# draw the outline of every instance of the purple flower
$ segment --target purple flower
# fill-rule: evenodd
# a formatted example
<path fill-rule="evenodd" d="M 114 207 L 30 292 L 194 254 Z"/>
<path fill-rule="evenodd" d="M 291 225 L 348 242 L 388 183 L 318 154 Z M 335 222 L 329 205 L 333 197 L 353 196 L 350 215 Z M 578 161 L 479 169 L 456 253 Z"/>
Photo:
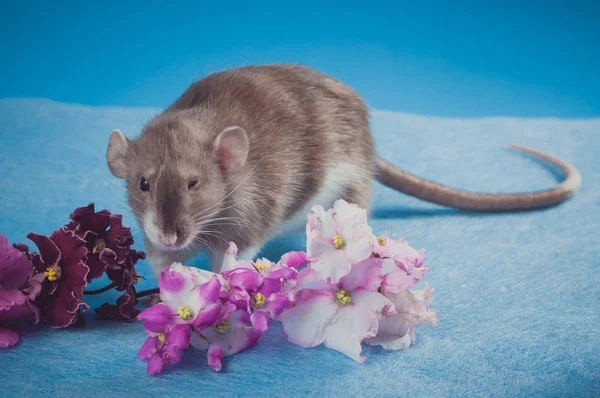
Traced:
<path fill-rule="evenodd" d="M 35 253 L 32 256 L 32 262 L 37 271 L 43 274 L 46 280 L 43 284 L 43 289 L 36 302 L 41 311 L 42 317 L 51 323 L 52 327 L 59 328 L 71 325 L 80 309 L 84 311 L 89 307 L 82 301 L 83 289 L 87 283 L 87 276 L 89 269 L 85 264 L 87 252 L 85 241 L 65 226 L 58 230 L 53 232 L 50 238 L 45 236 L 32 233 L 28 234 L 28 238 L 34 242 L 39 250 L 39 254 Z"/>
<path fill-rule="evenodd" d="M 155 332 L 147 331 L 149 336 L 139 351 L 137 356 L 141 360 L 149 359 L 147 370 L 149 375 L 156 375 L 161 374 L 167 364 L 176 364 L 180 362 L 184 351 L 190 346 L 191 326 L 186 324 L 171 325 L 163 332 Z"/>
<path fill-rule="evenodd" d="M 313 212 L 307 216 L 308 222 L 306 227 L 307 239 L 307 258 L 310 262 L 311 267 L 320 279 L 331 278 L 334 283 L 338 282 L 340 278 L 348 273 L 353 265 L 367 259 L 372 254 L 371 241 L 371 230 L 368 225 L 366 211 L 353 204 L 349 204 L 343 200 L 339 200 L 334 203 L 334 208 L 325 211 L 321 205 L 313 207 Z"/>
<path fill-rule="evenodd" d="M 261 332 L 253 327 L 248 312 L 244 310 L 237 310 L 232 312 L 224 319 L 215 325 L 200 331 L 193 333 L 191 337 L 191 344 L 196 348 L 202 350 L 207 350 L 207 355 L 209 366 L 214 370 L 219 372 L 222 368 L 222 358 L 233 355 L 249 348 L 253 347 L 261 336 Z"/>
<path fill-rule="evenodd" d="M 2 325 L 10 321 L 24 319 L 33 319 L 37 324 L 39 317 L 39 311 L 33 302 L 40 291 L 43 274 L 35 274 L 26 246 L 22 245 L 15 247 L 10 246 L 6 237 L 0 234 L 0 348 L 5 348 L 16 344 L 20 339 L 20 334 Z"/>
<path fill-rule="evenodd" d="M 198 329 L 202 329 L 211 325 L 216 321 L 220 314 L 221 310 L 220 302 L 218 301 L 222 286 L 221 282 L 216 274 L 184 266 L 178 263 L 174 263 L 168 268 L 163 269 L 158 279 L 162 303 L 157 304 L 147 309 L 138 315 L 138 319 L 143 320 L 145 329 L 155 333 L 160 332 L 164 333 L 172 326 L 176 324 L 184 324 L 191 325 Z"/>
<path fill-rule="evenodd" d="M 279 317 L 290 342 L 306 348 L 323 344 L 342 353 L 359 362 L 363 362 L 366 358 L 361 355 L 361 342 L 365 339 L 377 336 L 379 318 L 396 313 L 393 304 L 385 297 L 378 292 L 381 282 L 381 261 L 376 258 L 370 258 L 353 266 L 349 273 L 341 278 L 338 283 L 332 283 L 318 278 L 318 273 L 309 267 L 301 271 L 298 277 L 294 306 L 282 313 Z"/>
<path fill-rule="evenodd" d="M 134 242 L 129 228 L 125 228 L 122 224 L 122 215 L 111 214 L 107 209 L 95 213 L 94 204 L 92 203 L 85 207 L 77 208 L 69 217 L 74 221 L 66 226 L 72 230 L 79 236 L 85 239 L 88 252 L 87 264 L 90 270 L 88 277 L 88 282 L 101 276 L 107 267 L 111 268 L 115 270 L 119 270 L 126 260 L 130 252 L 130 247 Z"/>
<path fill-rule="evenodd" d="M 106 303 L 94 310 L 99 317 L 106 319 L 121 321 L 127 321 L 136 319 L 140 312 L 139 310 L 135 308 L 136 300 L 136 291 L 132 288 L 119 297 L 115 305 Z"/>
<path fill-rule="evenodd" d="M 116 291 L 126 291 L 131 289 L 132 285 L 137 283 L 141 277 L 135 270 L 135 266 L 140 259 L 145 259 L 146 256 L 144 252 L 138 251 L 131 249 L 128 256 L 126 257 L 124 262 L 117 268 L 107 267 L 105 273 L 112 282 L 117 283 Z"/>

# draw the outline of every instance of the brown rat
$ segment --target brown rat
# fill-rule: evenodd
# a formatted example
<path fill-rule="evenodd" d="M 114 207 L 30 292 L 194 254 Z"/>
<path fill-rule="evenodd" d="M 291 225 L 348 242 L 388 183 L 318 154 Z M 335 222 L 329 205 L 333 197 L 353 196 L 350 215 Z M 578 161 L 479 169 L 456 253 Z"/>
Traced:
<path fill-rule="evenodd" d="M 367 109 L 361 98 L 351 89 L 337 80 L 308 68 L 295 65 L 267 65 L 240 68 L 213 74 L 193 84 L 176 102 L 146 125 L 138 138 L 129 141 L 118 129 L 112 132 L 106 155 L 109 167 L 114 176 L 126 179 L 130 205 L 143 229 L 149 261 L 154 272 L 175 261 L 185 261 L 201 252 L 209 253 L 214 270 L 218 272 L 227 243 L 234 240 L 240 249 L 239 259 L 252 259 L 265 242 L 275 234 L 302 229 L 305 224 L 305 216 L 313 205 L 319 204 L 327 208 L 340 198 L 369 209 L 372 179 L 410 195 L 441 205 L 475 211 L 501 211 L 535 209 L 560 203 L 572 195 L 580 186 L 580 175 L 573 166 L 549 154 L 521 147 L 514 147 L 560 167 L 566 175 L 565 181 L 553 189 L 532 193 L 508 194 L 480 194 L 453 189 L 414 176 L 375 156 Z"/>

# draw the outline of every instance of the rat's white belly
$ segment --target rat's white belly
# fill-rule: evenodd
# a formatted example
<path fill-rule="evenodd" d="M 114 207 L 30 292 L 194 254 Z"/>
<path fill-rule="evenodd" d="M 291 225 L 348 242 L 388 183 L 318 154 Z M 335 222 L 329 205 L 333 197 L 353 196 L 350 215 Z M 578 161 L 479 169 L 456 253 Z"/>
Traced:
<path fill-rule="evenodd" d="M 346 188 L 351 185 L 356 176 L 360 171 L 357 165 L 347 162 L 343 162 L 330 167 L 327 173 L 322 186 L 315 196 L 302 208 L 280 226 L 275 235 L 277 236 L 297 233 L 305 231 L 307 219 L 306 215 L 312 212 L 312 207 L 319 205 L 323 206 L 325 210 L 332 207 L 335 201 L 341 199 L 341 196 Z"/>

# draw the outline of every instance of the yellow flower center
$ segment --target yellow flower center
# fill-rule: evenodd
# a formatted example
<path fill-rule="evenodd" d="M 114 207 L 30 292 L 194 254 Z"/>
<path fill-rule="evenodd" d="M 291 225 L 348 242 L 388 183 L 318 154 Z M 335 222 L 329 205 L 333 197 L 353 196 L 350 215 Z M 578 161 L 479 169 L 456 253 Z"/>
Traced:
<path fill-rule="evenodd" d="M 378 244 L 381 246 L 385 246 L 386 244 L 385 238 L 382 236 L 381 236 L 377 238 Z"/>
<path fill-rule="evenodd" d="M 137 284 L 140 280 L 142 278 L 140 274 L 136 272 L 135 272 L 133 276 L 133 283 Z"/>
<path fill-rule="evenodd" d="M 50 281 L 55 281 L 61 278 L 61 269 L 57 265 L 53 265 L 53 266 L 47 268 L 45 272 L 44 273 L 44 277 L 48 279 Z"/>
<path fill-rule="evenodd" d="M 338 304 L 343 305 L 350 303 L 352 300 L 351 296 L 344 290 L 339 290 L 336 295 Z"/>
<path fill-rule="evenodd" d="M 215 326 L 215 327 L 217 331 L 223 334 L 227 332 L 228 331 L 230 327 L 230 323 L 226 320 L 223 321 Z"/>
<path fill-rule="evenodd" d="M 340 234 L 333 237 L 333 244 L 336 249 L 341 249 L 345 246 L 345 242 Z"/>
<path fill-rule="evenodd" d="M 266 273 L 269 269 L 269 265 L 266 263 L 261 261 L 257 261 L 255 264 L 255 268 L 258 269 L 256 270 L 262 273 Z"/>
<path fill-rule="evenodd" d="M 96 242 L 95 246 L 92 249 L 92 254 L 97 254 L 103 250 L 106 246 L 106 244 L 104 240 L 102 239 L 98 239 Z"/>
<path fill-rule="evenodd" d="M 178 314 L 183 320 L 187 321 L 192 319 L 193 315 L 193 314 L 190 307 L 188 306 L 180 306 L 177 312 Z"/>
<path fill-rule="evenodd" d="M 165 337 L 164 333 L 159 332 L 156 337 L 157 337 L 160 342 L 164 344 L 165 342 Z"/>
<path fill-rule="evenodd" d="M 254 298 L 254 302 L 256 307 L 261 307 L 265 302 L 265 296 L 261 293 L 257 293 Z"/>

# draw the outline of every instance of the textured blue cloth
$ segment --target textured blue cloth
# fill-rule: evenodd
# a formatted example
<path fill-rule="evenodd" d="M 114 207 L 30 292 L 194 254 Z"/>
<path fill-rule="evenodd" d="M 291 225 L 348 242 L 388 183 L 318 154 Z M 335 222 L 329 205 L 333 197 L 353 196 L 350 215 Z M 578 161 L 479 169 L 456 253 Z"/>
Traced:
<path fill-rule="evenodd" d="M 554 171 L 504 148 L 514 142 L 552 152 L 574 163 L 584 176 L 582 190 L 564 205 L 541 211 L 496 215 L 469 214 L 428 204 L 375 184 L 371 224 L 376 232 L 390 231 L 393 238 L 405 237 L 413 246 L 426 249 L 426 262 L 431 268 L 426 280 L 435 288 L 433 308 L 441 309 L 438 328 L 418 327 L 418 344 L 404 351 L 387 352 L 379 348 L 365 347 L 366 362 L 362 365 L 325 348 L 303 349 L 288 343 L 279 325 L 275 323 L 255 348 L 226 360 L 222 373 L 210 371 L 203 353 L 188 351 L 183 362 L 154 379 L 146 374 L 146 364 L 137 360 L 136 353 L 146 337 L 141 324 L 98 321 L 90 310 L 84 327 L 66 330 L 24 326 L 20 345 L 0 352 L 0 396 L 267 396 L 506 396 L 591 396 L 600 394 L 600 242 L 598 232 L 600 217 L 600 120 L 528 120 L 505 118 L 458 120 L 373 111 L 373 130 L 379 154 L 415 174 L 460 188 L 491 192 L 513 192 L 549 188 L 560 178 Z M 142 126 L 158 109 L 93 108 L 60 104 L 45 100 L 1 100 L 0 105 L 0 230 L 13 242 L 25 242 L 27 232 L 47 233 L 64 224 L 73 208 L 95 202 L 98 207 L 125 213 L 126 225 L 135 225 L 124 204 L 122 183 L 111 176 L 103 158 L 110 131 L 117 127 L 130 136 L 138 135 Z M 274 259 L 285 251 L 302 249 L 305 243 L 302 234 L 273 241 L 262 253 Z M 156 283 L 144 261 L 137 268 L 147 278 L 140 288 L 154 287 Z M 118 296 L 113 292 L 87 300 L 93 307 Z M 140 229 L 135 224 L 136 247 L 142 250 Z M 99 279 L 92 287 L 101 287 L 107 282 Z"/>

